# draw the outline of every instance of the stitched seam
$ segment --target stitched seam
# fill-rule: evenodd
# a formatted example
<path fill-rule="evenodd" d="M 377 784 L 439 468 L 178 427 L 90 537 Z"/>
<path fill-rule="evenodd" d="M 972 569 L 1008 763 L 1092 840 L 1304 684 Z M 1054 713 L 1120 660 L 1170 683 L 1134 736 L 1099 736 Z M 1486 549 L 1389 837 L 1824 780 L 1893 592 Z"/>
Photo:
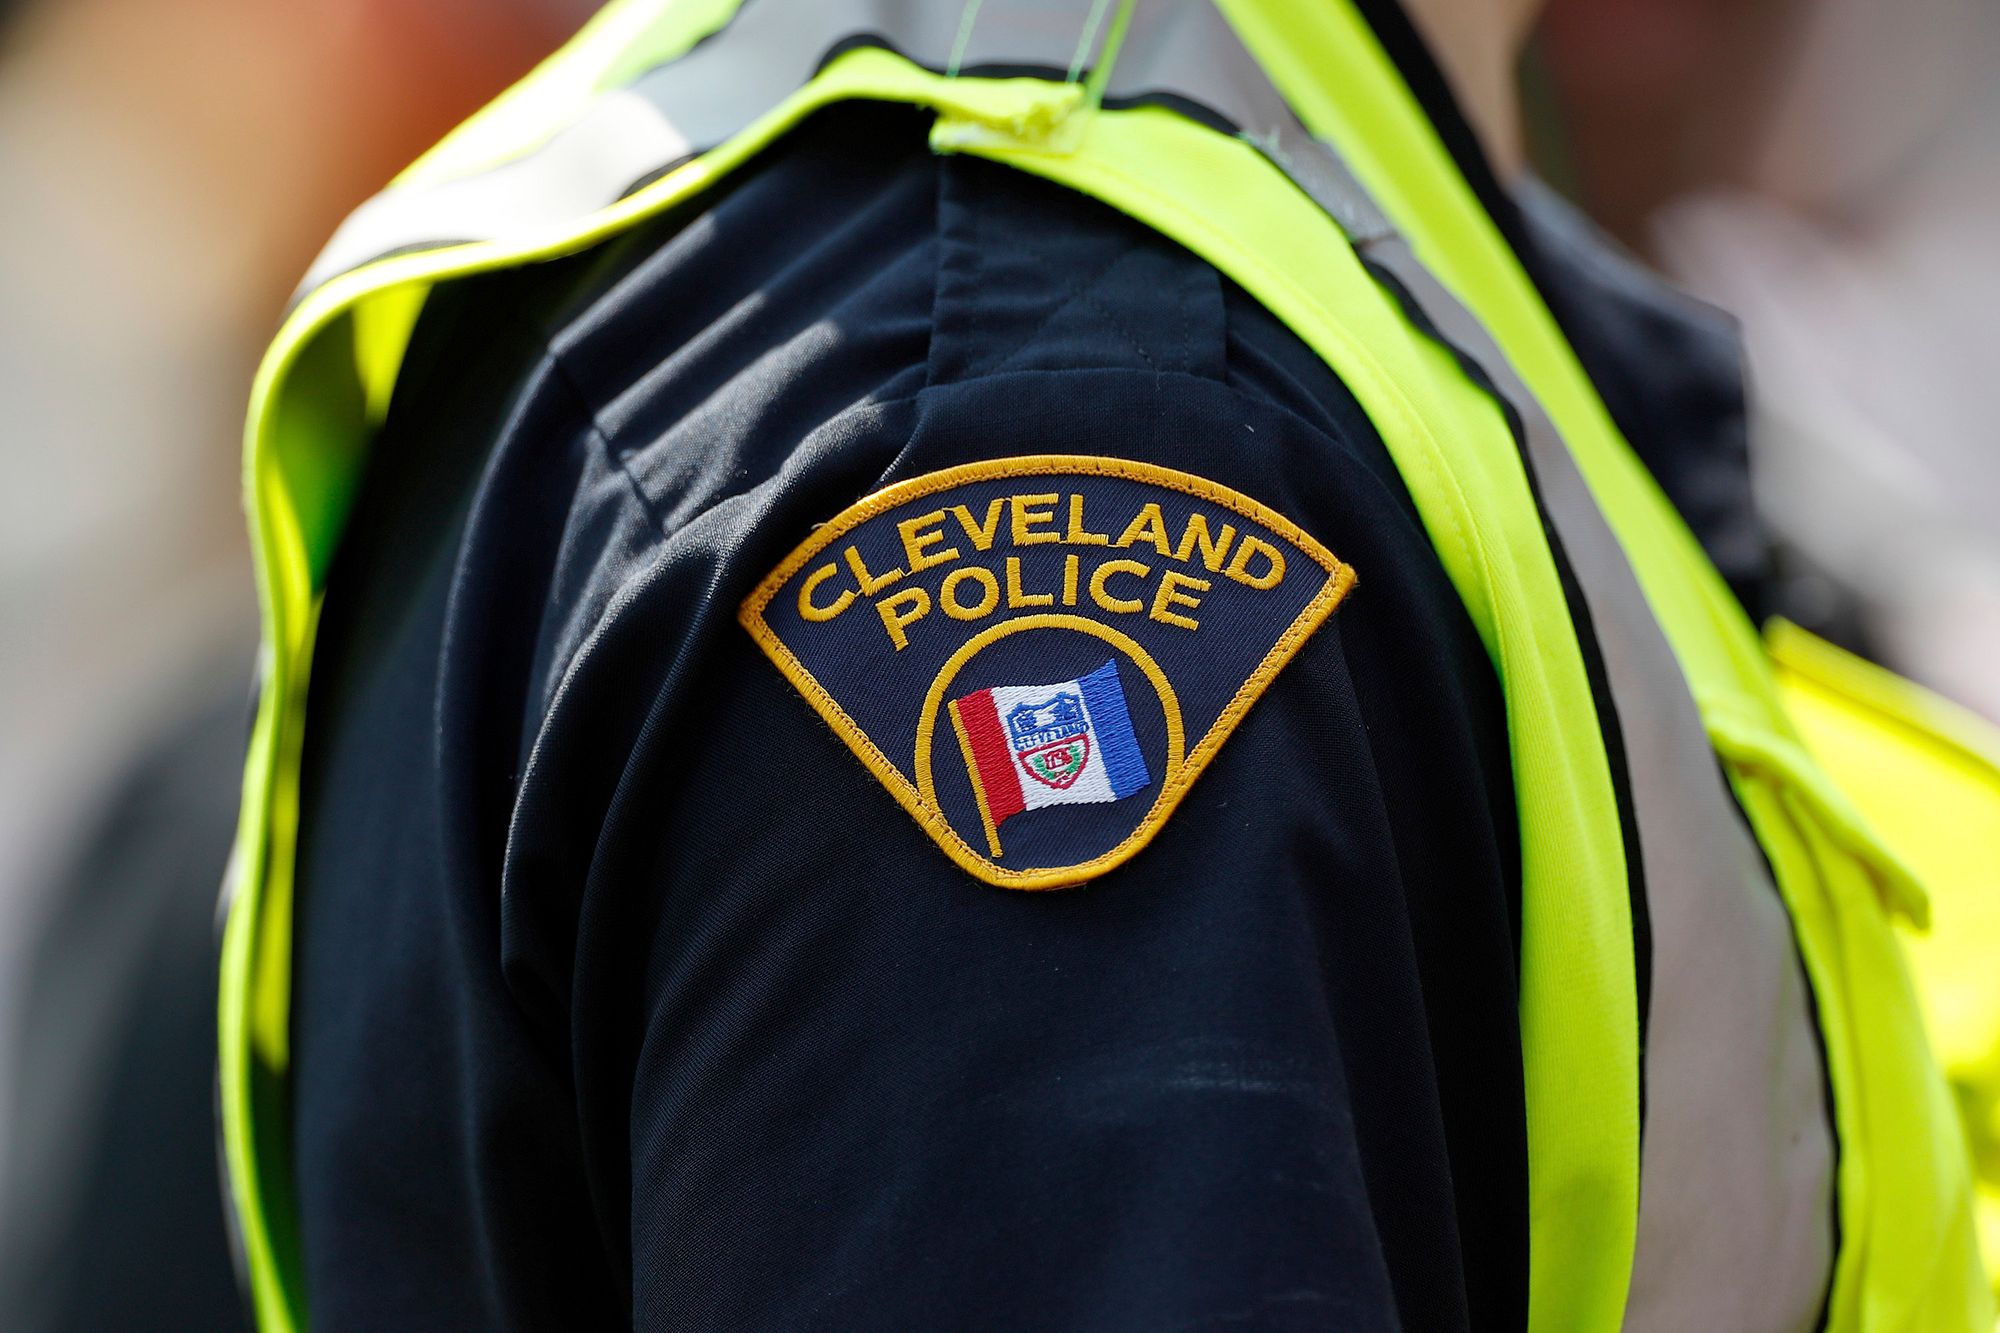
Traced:
<path fill-rule="evenodd" d="M 1106 306 L 1090 295 L 1090 291 L 1124 261 L 1139 253 L 1135 248 L 1123 251 L 1093 277 L 1079 284 L 1066 283 L 1073 295 L 1059 310 L 1079 301 L 1103 319 L 1156 374 L 1162 369 L 1124 322 Z M 1015 242 L 1018 247 L 1043 264 L 1059 270 L 1060 265 L 1028 240 L 1017 238 Z"/>
<path fill-rule="evenodd" d="M 572 377 L 561 355 L 553 345 L 545 342 L 546 358 L 557 379 L 586 417 L 585 423 L 597 444 L 605 463 L 623 477 L 634 500 L 655 532 L 664 539 L 671 534 L 658 508 L 627 461 L 613 444 L 598 409 Z"/>
<path fill-rule="evenodd" d="M 1100 280 L 1127 257 L 1122 253 L 1114 257 L 1080 284 L 1067 284 L 1070 295 L 1050 310 L 1002 357 L 976 373 L 986 375 L 1000 372 L 1031 347 L 1044 330 L 1057 318 L 1084 297 L 1084 289 Z"/>
<path fill-rule="evenodd" d="M 1180 324 L 1180 344 L 1179 369 L 1191 373 L 1194 364 L 1192 338 L 1192 320 L 1191 301 L 1185 299 L 1179 302 Z M 1223 355 L 1226 359 L 1226 335 Z"/>
<path fill-rule="evenodd" d="M 927 394 L 956 391 L 988 380 L 1033 376 L 1059 376 L 1081 374 L 1144 375 L 1149 373 L 1130 366 L 1080 366 L 1072 367 L 1029 367 L 1003 371 L 998 368 L 976 372 L 966 378 L 918 386 L 908 392 L 885 398 L 871 398 L 833 415 L 815 431 L 861 409 L 876 412 L 914 402 Z M 676 529 L 668 526 L 627 460 L 621 458 L 596 412 L 552 352 L 549 362 L 587 419 L 583 422 L 598 442 L 609 465 L 621 473 L 653 530 L 663 538 L 671 538 Z M 1235 397 L 1245 397 L 1242 391 L 1216 379 L 1189 370 L 1168 368 L 1153 372 L 1157 378 L 1185 379 L 1209 388 L 1220 386 Z M 1265 405 L 1279 415 L 1315 433 L 1338 440 L 1343 436 L 1304 419 L 1290 407 L 1274 403 Z M 904 455 L 899 453 L 884 474 L 904 461 Z M 759 489 L 770 481 L 769 477 L 750 489 Z"/>

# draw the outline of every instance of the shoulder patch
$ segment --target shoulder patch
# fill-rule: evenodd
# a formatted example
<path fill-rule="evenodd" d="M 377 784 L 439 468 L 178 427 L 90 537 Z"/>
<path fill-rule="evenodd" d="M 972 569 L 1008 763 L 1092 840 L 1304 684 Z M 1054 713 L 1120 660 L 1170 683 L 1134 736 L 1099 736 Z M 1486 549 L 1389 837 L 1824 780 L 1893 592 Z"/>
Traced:
<path fill-rule="evenodd" d="M 1090 456 L 1026 456 L 956 467 L 895 484 L 845 509 L 790 554 L 743 604 L 738 618 L 773 662 L 952 859 L 984 882 L 1022 890 L 1072 886 L 1118 866 L 1147 844 L 1256 698 L 1355 583 L 1355 572 L 1289 520 L 1239 493 L 1189 474 L 1130 461 Z"/>

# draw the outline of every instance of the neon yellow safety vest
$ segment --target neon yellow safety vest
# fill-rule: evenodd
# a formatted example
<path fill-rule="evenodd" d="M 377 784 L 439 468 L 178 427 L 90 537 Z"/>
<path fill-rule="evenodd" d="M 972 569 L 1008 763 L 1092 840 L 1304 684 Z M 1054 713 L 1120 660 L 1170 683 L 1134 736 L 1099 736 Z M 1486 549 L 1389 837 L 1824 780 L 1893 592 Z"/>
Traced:
<path fill-rule="evenodd" d="M 1622 439 L 1547 309 L 1351 0 L 990 0 L 935 6 L 893 0 L 619 0 L 527 80 L 456 132 L 347 222 L 309 276 L 256 380 L 247 435 L 247 482 L 265 619 L 262 701 L 250 753 L 224 945 L 220 1070 L 226 1164 L 257 1311 L 266 1329 L 307 1324 L 287 1133 L 292 897 L 304 704 L 320 595 L 353 488 L 426 294 L 440 282 L 577 252 L 701 194 L 821 105 L 863 97 L 931 108 L 933 148 L 991 159 L 1101 199 L 1195 252 L 1268 307 L 1337 372 L 1376 425 L 1495 667 L 1507 707 L 1523 856 L 1520 1001 L 1529 1153 L 1530 1319 L 1533 1329 L 1804 1327 L 1932 1330 L 1991 1327 L 1964 1142 L 1891 929 L 1892 914 L 1921 924 L 1926 894 L 1805 748 L 1762 644 L 1695 541 Z M 1650 1020 L 1642 1056 L 1632 903 L 1641 875 L 1651 924 Z M 1820 708 L 1822 745 L 1850 711 Z M 1557 545 L 1578 585 L 1565 591 Z"/>

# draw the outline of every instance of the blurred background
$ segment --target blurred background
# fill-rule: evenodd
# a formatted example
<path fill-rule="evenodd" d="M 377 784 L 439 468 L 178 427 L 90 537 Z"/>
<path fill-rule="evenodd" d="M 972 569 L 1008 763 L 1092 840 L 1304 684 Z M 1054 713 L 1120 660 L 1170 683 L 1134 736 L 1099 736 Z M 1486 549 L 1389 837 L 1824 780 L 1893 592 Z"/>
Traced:
<path fill-rule="evenodd" d="M 0 1326 L 15 1330 L 238 1326 L 210 1144 L 214 901 L 230 835 L 250 698 L 255 609 L 235 484 L 240 421 L 252 371 L 294 282 L 342 214 L 581 23 L 592 0 L 0 0 L 0 581 L 0 1249 Z M 1536 170 L 1638 256 L 1742 321 L 1753 375 L 1752 444 L 1760 500 L 1781 548 L 1784 612 L 2000 720 L 2000 363 L 2000 4 L 1965 0 L 1554 0 L 1523 72 Z"/>
<path fill-rule="evenodd" d="M 243 1324 L 229 1268 L 212 1145 L 214 906 L 231 832 L 251 695 L 256 613 L 237 485 L 242 416 L 254 367 L 293 286 L 338 220 L 422 150 L 560 43 L 596 6 L 589 0 L 0 0 L 0 1004 L 0 1326 L 10 1330 L 222 1329 Z"/>
<path fill-rule="evenodd" d="M 1752 388 L 1751 440 L 1760 506 L 1782 545 L 1786 614 L 1986 714 L 2000 719 L 2000 342 L 2000 3 L 1975 0 L 1553 0 L 1528 69 L 1539 170 L 1621 241 L 1693 293 L 1742 321 Z"/>

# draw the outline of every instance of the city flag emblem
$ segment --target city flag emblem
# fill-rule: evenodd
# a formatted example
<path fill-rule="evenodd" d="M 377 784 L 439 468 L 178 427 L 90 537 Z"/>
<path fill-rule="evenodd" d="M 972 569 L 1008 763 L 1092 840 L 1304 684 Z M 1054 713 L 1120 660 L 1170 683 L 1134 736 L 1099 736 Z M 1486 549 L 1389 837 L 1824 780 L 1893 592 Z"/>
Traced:
<path fill-rule="evenodd" d="M 1116 802 L 1139 793 L 1151 785 L 1146 763 L 1134 730 L 1115 659 L 1079 679 L 1041 686 L 993 686 L 953 699 L 949 708 L 992 855 L 1002 856 L 999 827 L 1015 815 L 1049 806 Z"/>
<path fill-rule="evenodd" d="M 1299 524 L 1250 496 L 1200 476 L 1133 460 L 1085 455 L 1038 454 L 981 461 L 895 480 L 831 516 L 801 511 L 797 545 L 744 600 L 737 617 L 765 655 L 830 730 L 952 862 L 988 885 L 1033 890 L 1073 887 L 1125 865 L 1147 847 L 1266 689 L 1351 591 L 1356 574 Z M 1240 470 L 1299 503 L 1314 503 L 1313 493 L 1245 454 Z"/>

